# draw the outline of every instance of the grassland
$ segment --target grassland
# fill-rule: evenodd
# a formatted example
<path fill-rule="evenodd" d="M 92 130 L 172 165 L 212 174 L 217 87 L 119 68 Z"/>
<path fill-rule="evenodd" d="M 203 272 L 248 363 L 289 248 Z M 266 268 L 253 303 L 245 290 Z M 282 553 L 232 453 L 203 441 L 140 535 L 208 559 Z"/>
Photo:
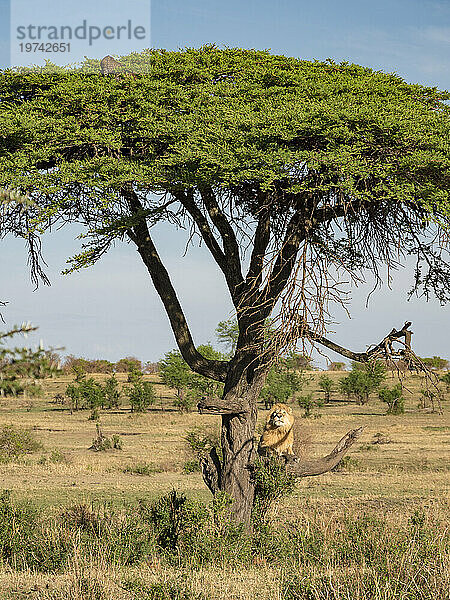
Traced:
<path fill-rule="evenodd" d="M 178 564 L 151 553 L 148 561 L 129 567 L 115 563 L 98 551 L 78 557 L 75 549 L 64 568 L 46 573 L 15 569 L 5 564 L 0 573 L 1 598 L 116 600 L 142 598 L 243 598 L 279 599 L 284 598 L 445 598 L 445 587 L 448 583 L 448 557 L 443 549 L 450 515 L 448 502 L 450 422 L 446 401 L 443 415 L 418 409 L 419 393 L 422 383 L 418 375 L 407 376 L 406 414 L 397 416 L 386 416 L 386 405 L 374 398 L 365 406 L 347 402 L 335 393 L 330 404 L 320 408 L 321 417 L 305 419 L 301 408 L 295 407 L 297 451 L 312 455 L 326 454 L 347 430 L 364 425 L 364 434 L 351 451 L 346 469 L 299 481 L 294 494 L 274 508 L 273 523 L 317 532 L 317 539 L 332 539 L 344 528 L 364 517 L 381 519 L 382 537 L 403 535 L 418 514 L 429 529 L 430 539 L 444 542 L 435 548 L 435 556 L 421 560 L 415 533 L 411 539 L 409 560 L 404 552 L 398 559 L 400 571 L 410 564 L 412 571 L 396 590 L 394 581 L 377 581 L 365 560 L 356 563 L 336 562 L 336 554 L 330 551 L 329 561 L 321 564 L 298 559 L 295 574 L 291 566 L 288 574 L 281 565 L 257 552 L 246 565 L 198 563 L 193 567 L 180 558 Z M 127 406 L 101 413 L 101 426 L 105 435 L 118 434 L 124 443 L 121 451 L 93 452 L 89 448 L 95 435 L 95 423 L 88 420 L 89 411 L 70 412 L 68 408 L 55 403 L 55 395 L 62 392 L 71 378 L 62 377 L 44 382 L 45 396 L 30 401 L 5 398 L 0 403 L 1 424 L 30 428 L 44 448 L 14 461 L 0 463 L 1 488 L 11 490 L 12 502 L 31 501 L 49 515 L 60 515 L 63 508 L 78 504 L 109 507 L 126 512 L 140 500 L 149 502 L 175 488 L 190 498 L 208 501 L 209 497 L 199 473 L 183 474 L 183 465 L 188 458 L 183 438 L 188 430 L 218 431 L 218 418 L 194 413 L 182 414 L 172 408 L 172 393 L 153 376 L 145 376 L 155 384 L 158 401 L 146 414 L 131 413 Z M 423 574 L 414 571 L 412 564 L 429 570 L 433 560 L 441 565 L 439 573 L 429 572 L 426 586 L 416 586 Z M 304 391 L 320 396 L 317 385 L 318 373 L 312 373 Z M 364 534 L 375 543 L 385 543 L 376 526 Z M 136 465 L 152 467 L 144 470 L 148 474 L 136 474 Z M 289 587 L 292 576 L 299 581 L 297 588 Z M 310 592 L 298 592 L 307 581 Z M 260 410 L 260 426 L 267 414 Z M 142 582 L 136 587 L 123 581 Z M 375 443 L 379 438 L 381 433 L 386 443 Z M 343 374 L 331 373 L 336 381 Z"/>

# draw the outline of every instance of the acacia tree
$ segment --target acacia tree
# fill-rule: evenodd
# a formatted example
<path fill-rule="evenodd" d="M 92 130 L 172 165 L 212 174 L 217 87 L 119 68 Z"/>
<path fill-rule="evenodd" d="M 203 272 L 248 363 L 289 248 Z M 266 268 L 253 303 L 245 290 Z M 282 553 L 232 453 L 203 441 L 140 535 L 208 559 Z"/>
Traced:
<path fill-rule="evenodd" d="M 72 261 L 72 270 L 94 264 L 118 240 L 133 242 L 163 303 L 182 356 L 195 372 L 224 383 L 223 399 L 200 403 L 199 410 L 222 416 L 222 461 L 213 450 L 203 464 L 205 479 L 212 491 L 222 490 L 232 495 L 235 518 L 248 524 L 255 490 L 250 469 L 255 450 L 256 403 L 274 355 L 297 338 L 325 345 L 353 360 L 365 361 L 391 347 L 392 341 L 410 335 L 407 327 L 393 332 L 368 352 L 354 352 L 325 338 L 328 302 L 339 301 L 343 295 L 336 282 L 342 270 L 356 278 L 367 270 L 380 279 L 379 265 L 395 266 L 407 254 L 415 255 L 418 264 L 412 289 L 448 300 L 450 277 L 443 246 L 449 223 L 449 108 L 444 102 L 450 95 L 435 89 L 405 83 L 400 77 L 345 63 L 303 61 L 260 51 L 206 47 L 176 52 L 154 50 L 122 59 L 125 67 L 137 75 L 102 76 L 94 60 L 77 71 L 3 71 L 0 82 L 0 185 L 35 202 L 17 204 L 11 194 L 1 220 L 2 234 L 23 235 L 29 245 L 33 279 L 45 278 L 40 259 L 39 234 L 57 225 L 73 222 L 85 225 L 84 247 Z M 235 351 L 228 361 L 205 358 L 197 351 L 178 297 L 152 238 L 152 228 L 161 220 L 188 227 L 206 246 L 224 276 L 236 312 L 239 334 Z M 290 462 L 287 468 L 298 475 L 316 474 L 333 467 L 359 433 L 350 432 L 329 456 L 319 462 Z M 264 323 L 269 319 L 279 335 L 264 336 Z"/>

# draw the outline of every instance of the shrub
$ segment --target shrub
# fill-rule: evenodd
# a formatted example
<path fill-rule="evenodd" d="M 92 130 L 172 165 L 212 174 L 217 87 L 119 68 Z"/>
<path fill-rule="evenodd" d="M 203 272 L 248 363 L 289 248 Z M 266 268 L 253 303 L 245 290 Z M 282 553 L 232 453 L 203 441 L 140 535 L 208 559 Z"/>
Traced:
<path fill-rule="evenodd" d="M 8 426 L 4 426 L 0 432 L 0 459 L 7 460 L 17 458 L 26 454 L 32 453 L 42 449 L 43 447 L 41 443 L 36 439 L 31 431 L 26 429 L 13 427 L 12 424 Z"/>
<path fill-rule="evenodd" d="M 434 356 L 432 357 L 424 357 L 419 359 L 425 364 L 425 365 L 431 369 L 436 370 L 441 370 L 447 367 L 449 363 L 447 359 L 444 359 L 438 356 Z"/>
<path fill-rule="evenodd" d="M 345 367 L 346 366 L 344 362 L 343 362 L 334 361 L 330 363 L 328 367 L 328 371 L 344 371 L 346 370 Z"/>
<path fill-rule="evenodd" d="M 342 392 L 348 397 L 355 397 L 358 404 L 366 404 L 369 400 L 370 394 L 379 388 L 385 377 L 386 368 L 380 360 L 368 363 L 352 363 L 352 372 L 346 377 L 340 380 L 339 385 Z"/>
<path fill-rule="evenodd" d="M 137 371 L 142 371 L 142 362 L 137 358 L 132 356 L 128 356 L 119 360 L 119 361 L 115 363 L 115 372 L 122 372 L 126 373 L 132 371 L 132 370 Z"/>
<path fill-rule="evenodd" d="M 303 382 L 302 378 L 294 371 L 289 368 L 286 361 L 280 361 L 279 363 L 272 366 L 259 396 L 264 400 L 266 409 L 270 409 L 274 403 L 284 403 L 302 388 Z"/>
<path fill-rule="evenodd" d="M 96 452 L 100 451 L 104 451 L 114 449 L 122 450 L 123 446 L 123 443 L 119 435 L 115 434 L 110 438 L 103 435 L 103 434 L 98 423 L 97 424 L 97 436 L 93 440 L 92 445 L 88 448 Z"/>
<path fill-rule="evenodd" d="M 141 503 L 141 509 L 144 516 L 151 524 L 155 532 L 158 545 L 164 550 L 175 551 L 179 544 L 180 538 L 193 535 L 204 524 L 208 517 L 208 513 L 205 506 L 190 500 L 184 495 L 173 490 L 161 497 L 148 509 L 144 503 Z"/>
<path fill-rule="evenodd" d="M 252 469 L 252 476 L 255 486 L 255 494 L 253 512 L 252 516 L 256 523 L 262 523 L 266 518 L 268 512 L 275 501 L 287 496 L 295 490 L 296 477 L 286 473 L 284 461 L 275 456 L 269 456 L 267 457 L 257 457 Z"/>
<path fill-rule="evenodd" d="M 150 476 L 149 475 L 160 472 L 160 469 L 149 463 L 142 462 L 135 465 L 129 465 L 123 469 L 123 473 Z"/>
<path fill-rule="evenodd" d="M 444 383 L 446 387 L 446 392 L 449 393 L 450 391 L 450 372 L 449 372 L 445 374 L 440 378 L 440 381 Z"/>
<path fill-rule="evenodd" d="M 200 462 L 201 457 L 207 455 L 213 447 L 220 453 L 221 451 L 219 439 L 217 435 L 210 433 L 205 433 L 198 429 L 194 429 L 187 432 L 184 438 L 185 444 L 185 449 L 188 460 L 184 463 L 183 470 L 186 474 L 200 471 Z"/>
<path fill-rule="evenodd" d="M 105 381 L 103 389 L 104 396 L 105 408 L 109 409 L 114 408 L 118 408 L 120 405 L 120 393 L 119 384 L 115 376 L 113 375 Z"/>
<path fill-rule="evenodd" d="M 405 413 L 404 403 L 404 399 L 402 395 L 402 388 L 401 384 L 397 384 L 394 388 L 390 389 L 386 387 L 383 387 L 379 389 L 378 393 L 380 400 L 388 404 L 387 414 L 397 415 Z"/>
<path fill-rule="evenodd" d="M 156 395 L 153 386 L 150 382 L 142 380 L 143 376 L 143 372 L 133 369 L 128 372 L 128 382 L 132 384 L 126 388 L 126 393 L 129 399 L 131 408 L 131 412 L 143 412 L 156 401 Z"/>
<path fill-rule="evenodd" d="M 330 377 L 326 375 L 319 376 L 318 384 L 319 388 L 324 394 L 324 399 L 325 403 L 330 402 L 331 394 L 334 389 L 334 382 Z"/>
<path fill-rule="evenodd" d="M 175 396 L 174 405 L 182 412 L 189 412 L 198 402 L 203 397 L 216 397 L 221 395 L 223 390 L 223 384 L 217 382 L 193 372 L 184 360 L 178 350 L 174 350 L 165 354 L 164 358 L 159 362 L 159 371 L 162 382 L 175 390 Z M 213 349 L 211 345 L 201 345 L 197 347 L 198 352 L 206 358 L 214 360 L 223 360 L 224 356 L 223 354 Z"/>
<path fill-rule="evenodd" d="M 312 393 L 301 396 L 297 398 L 297 402 L 300 407 L 304 409 L 305 413 L 302 415 L 305 419 L 313 415 L 312 411 L 314 408 L 323 406 L 323 401 L 318 399 L 314 399 Z M 319 416 L 318 414 L 314 416 Z"/>
<path fill-rule="evenodd" d="M 71 398 L 71 403 L 74 410 L 89 408 L 93 410 L 105 405 L 105 397 L 103 388 L 100 383 L 96 382 L 93 378 L 87 378 L 86 373 L 83 367 L 77 364 L 73 366 L 73 371 L 75 375 L 75 381 L 67 386 L 65 393 L 67 397 Z"/>

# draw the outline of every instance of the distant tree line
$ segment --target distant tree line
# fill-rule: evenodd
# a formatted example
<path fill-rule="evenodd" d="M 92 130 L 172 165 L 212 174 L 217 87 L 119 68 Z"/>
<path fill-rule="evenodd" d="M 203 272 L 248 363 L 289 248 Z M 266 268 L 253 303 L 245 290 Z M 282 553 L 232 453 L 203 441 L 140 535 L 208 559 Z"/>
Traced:
<path fill-rule="evenodd" d="M 73 355 L 68 355 L 59 360 L 62 372 L 66 374 L 72 373 L 75 368 L 80 368 L 86 373 L 101 373 L 105 374 L 120 373 L 127 373 L 131 370 L 137 370 L 147 374 L 158 373 L 158 363 L 152 362 L 143 362 L 133 356 L 127 356 L 121 359 L 116 362 L 112 362 L 104 359 L 88 359 L 81 357 L 77 357 Z"/>

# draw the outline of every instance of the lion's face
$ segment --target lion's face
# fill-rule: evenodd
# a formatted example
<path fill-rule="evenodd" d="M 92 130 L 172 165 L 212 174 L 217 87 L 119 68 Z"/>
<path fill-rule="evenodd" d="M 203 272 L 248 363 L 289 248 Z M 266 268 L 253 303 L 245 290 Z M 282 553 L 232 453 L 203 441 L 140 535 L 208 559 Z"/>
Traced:
<path fill-rule="evenodd" d="M 278 454 L 293 454 L 293 450 L 294 436 L 293 432 L 294 416 L 291 408 L 284 404 L 276 404 L 267 418 L 264 430 L 260 442 L 260 448 L 269 449 Z"/>
<path fill-rule="evenodd" d="M 269 422 L 272 426 L 277 428 L 284 427 L 288 427 L 292 425 L 293 421 L 292 412 L 292 408 L 281 404 L 276 404 L 273 408 L 271 413 L 269 417 Z"/>

